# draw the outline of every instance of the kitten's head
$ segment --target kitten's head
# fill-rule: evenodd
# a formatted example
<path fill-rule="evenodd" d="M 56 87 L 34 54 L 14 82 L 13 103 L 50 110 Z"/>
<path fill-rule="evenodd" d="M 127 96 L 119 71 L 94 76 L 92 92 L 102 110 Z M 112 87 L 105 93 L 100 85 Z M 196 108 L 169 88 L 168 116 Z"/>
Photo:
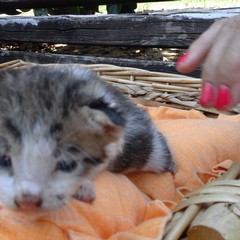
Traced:
<path fill-rule="evenodd" d="M 76 66 L 68 66 L 48 67 L 38 66 L 10 71 L 0 71 L 0 178 L 0 201 L 9 208 L 25 210 L 48 209 L 54 209 L 63 205 L 73 196 L 84 201 L 91 201 L 96 197 L 91 181 L 99 172 L 107 168 L 110 161 L 121 151 L 122 139 L 125 121 L 119 111 L 110 88 L 89 71 Z"/>

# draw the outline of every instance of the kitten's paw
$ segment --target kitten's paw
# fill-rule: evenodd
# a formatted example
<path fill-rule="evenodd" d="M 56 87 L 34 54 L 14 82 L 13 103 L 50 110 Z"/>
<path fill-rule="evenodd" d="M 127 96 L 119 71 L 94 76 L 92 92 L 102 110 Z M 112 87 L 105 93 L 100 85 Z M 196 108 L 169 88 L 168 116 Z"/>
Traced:
<path fill-rule="evenodd" d="M 153 160 L 155 161 L 150 161 L 139 171 L 149 172 L 153 172 L 158 174 L 161 173 L 169 172 L 173 174 L 174 174 L 178 171 L 178 167 L 174 159 L 170 158 L 166 158 L 168 159 L 162 159 L 161 161 L 157 160 L 159 161 Z"/>
<path fill-rule="evenodd" d="M 175 161 L 173 160 L 172 160 L 169 165 L 168 167 L 168 171 L 174 174 L 178 171 L 178 167 Z"/>
<path fill-rule="evenodd" d="M 160 163 L 162 164 L 158 164 L 158 165 L 155 169 L 156 173 L 160 173 L 169 172 L 173 174 L 174 174 L 178 171 L 178 167 L 174 159 L 169 159 L 166 161 Z"/>
<path fill-rule="evenodd" d="M 91 182 L 89 181 L 84 182 L 86 183 L 81 184 L 81 185 L 77 191 L 73 196 L 75 199 L 85 202 L 90 203 L 95 200 L 96 196 L 95 189 Z"/>

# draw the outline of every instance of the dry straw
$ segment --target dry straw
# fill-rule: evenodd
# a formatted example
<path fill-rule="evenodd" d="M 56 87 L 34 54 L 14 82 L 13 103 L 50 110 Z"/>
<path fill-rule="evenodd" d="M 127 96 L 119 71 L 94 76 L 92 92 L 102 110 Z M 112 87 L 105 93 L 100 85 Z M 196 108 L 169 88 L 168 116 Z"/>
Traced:
<path fill-rule="evenodd" d="M 198 105 L 201 83 L 201 79 L 186 76 L 178 74 L 174 74 L 158 72 L 153 72 L 136 68 L 122 67 L 105 64 L 96 64 L 88 65 L 78 64 L 90 68 L 96 72 L 104 80 L 114 85 L 131 98 L 134 102 L 149 106 L 158 106 L 165 105 L 183 109 L 196 109 L 208 113 L 219 114 L 220 112 L 214 109 L 205 109 Z M 24 67 L 30 65 L 34 65 L 34 63 L 25 62 L 20 60 L 15 60 L 6 63 L 0 64 L 0 68 L 9 69 L 9 68 Z M 235 108 L 223 113 L 229 114 L 240 113 L 239 109 Z M 47 64 L 50 65 L 57 65 L 55 64 Z"/>
<path fill-rule="evenodd" d="M 181 239 L 181 236 L 188 236 L 187 240 L 234 240 L 239 239 L 240 231 L 239 227 L 240 223 L 240 183 L 239 179 L 240 171 L 240 162 L 235 162 L 226 173 L 217 180 L 209 183 L 200 189 L 191 192 L 175 207 L 174 211 L 175 213 L 165 230 L 165 235 L 164 240 L 176 240 Z"/>

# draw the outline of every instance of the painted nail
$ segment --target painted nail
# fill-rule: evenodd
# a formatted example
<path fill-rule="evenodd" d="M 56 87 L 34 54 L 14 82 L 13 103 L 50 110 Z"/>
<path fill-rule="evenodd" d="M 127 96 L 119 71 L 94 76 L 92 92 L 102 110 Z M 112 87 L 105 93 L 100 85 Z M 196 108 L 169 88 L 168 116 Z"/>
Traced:
<path fill-rule="evenodd" d="M 204 83 L 202 87 L 201 95 L 199 100 L 200 104 L 204 107 L 209 107 L 213 105 L 214 103 L 214 88 L 212 84 L 208 83 Z"/>
<path fill-rule="evenodd" d="M 175 64 L 177 68 L 181 63 L 185 62 L 185 61 L 187 58 L 189 54 L 188 53 L 184 53 L 181 57 L 179 57 Z"/>
<path fill-rule="evenodd" d="M 215 108 L 221 110 L 226 108 L 231 104 L 232 100 L 230 89 L 226 86 L 225 85 L 221 85 L 218 89 L 217 96 L 215 104 Z"/>

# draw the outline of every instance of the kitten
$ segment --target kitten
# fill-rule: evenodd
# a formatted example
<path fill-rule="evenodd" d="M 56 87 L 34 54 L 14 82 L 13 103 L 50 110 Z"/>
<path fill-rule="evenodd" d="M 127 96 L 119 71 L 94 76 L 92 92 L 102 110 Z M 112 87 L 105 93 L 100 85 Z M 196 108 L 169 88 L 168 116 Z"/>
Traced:
<path fill-rule="evenodd" d="M 76 65 L 57 65 L 53 67 L 37 65 L 30 67 L 12 70 L 0 70 L 0 194 L 0 201 L 8 208 L 29 211 L 41 209 L 51 210 L 63 206 L 72 196 L 86 202 L 94 200 L 95 192 L 91 181 L 100 171 L 107 170 L 114 172 L 145 171 L 150 171 L 158 173 L 167 171 L 176 172 L 176 166 L 165 138 L 159 133 L 147 114 L 144 110 L 136 107 L 119 92 L 114 88 L 101 80 L 91 71 Z"/>

